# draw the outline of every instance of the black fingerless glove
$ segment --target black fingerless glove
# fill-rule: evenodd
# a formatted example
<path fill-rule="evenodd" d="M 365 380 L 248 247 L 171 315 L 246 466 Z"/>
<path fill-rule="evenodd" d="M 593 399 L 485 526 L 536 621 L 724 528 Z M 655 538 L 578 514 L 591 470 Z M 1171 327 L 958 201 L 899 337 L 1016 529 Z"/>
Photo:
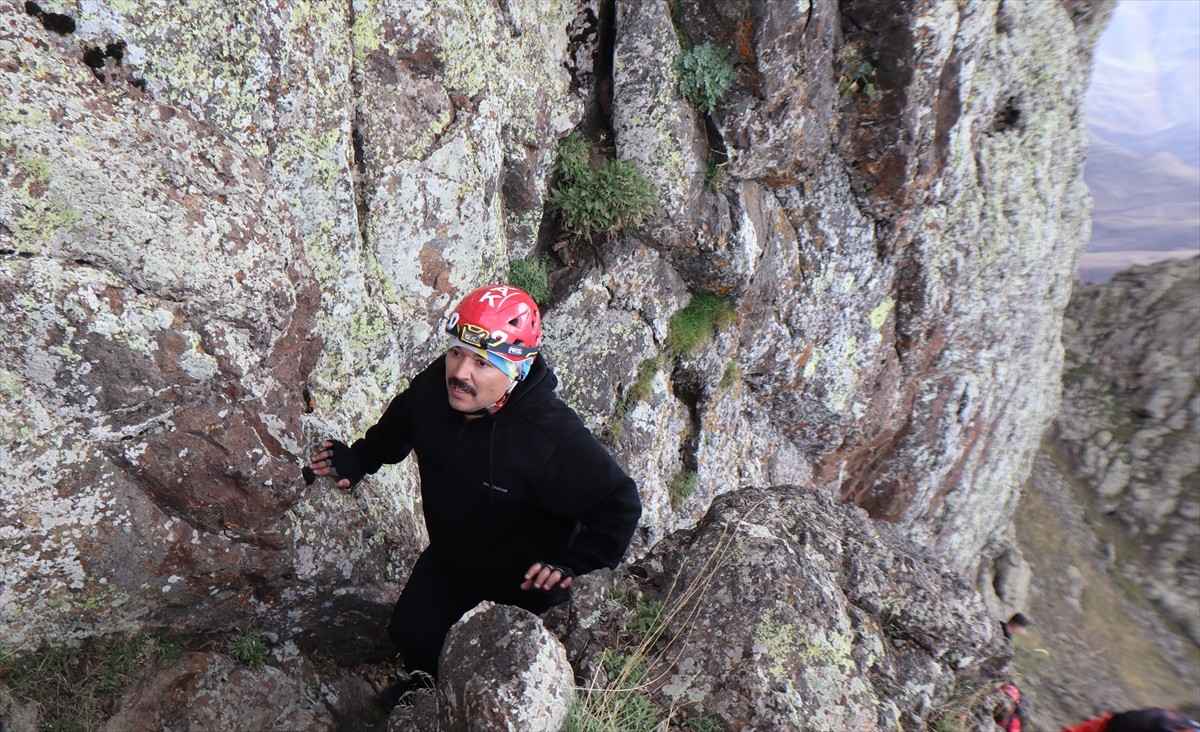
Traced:
<path fill-rule="evenodd" d="M 572 569 L 564 565 L 558 565 L 543 561 L 539 563 L 545 568 L 549 568 L 552 572 L 556 570 L 560 572 L 562 576 L 558 583 L 554 587 L 558 587 L 561 583 L 569 578 L 574 578 L 575 574 Z"/>
<path fill-rule="evenodd" d="M 331 455 L 331 476 L 349 480 L 351 488 L 364 477 L 365 473 L 357 456 L 350 447 L 338 440 L 329 440 L 332 446 L 328 449 Z"/>

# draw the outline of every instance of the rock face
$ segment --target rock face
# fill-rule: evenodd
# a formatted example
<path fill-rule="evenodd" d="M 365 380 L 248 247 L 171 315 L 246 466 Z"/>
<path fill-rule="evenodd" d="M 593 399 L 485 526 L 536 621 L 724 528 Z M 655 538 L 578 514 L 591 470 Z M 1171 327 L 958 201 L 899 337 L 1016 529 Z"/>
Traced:
<path fill-rule="evenodd" d="M 104 727 L 105 732 L 129 732 L 171 729 L 192 730 L 212 729 L 235 730 L 307 730 L 325 732 L 337 729 L 329 712 L 304 681 L 273 666 L 252 670 L 222 654 L 194 653 L 187 655 L 168 671 L 157 676 L 125 697 L 119 710 Z"/>
<path fill-rule="evenodd" d="M 382 621 L 423 539 L 412 464 L 383 470 L 350 494 L 301 483 L 298 468 L 315 439 L 361 434 L 413 372 L 441 350 L 440 320 L 456 299 L 530 254 L 552 256 L 546 349 L 566 396 L 638 480 L 646 510 L 634 554 L 701 517 L 715 495 L 737 485 L 814 484 L 865 507 L 967 575 L 1007 548 L 1007 526 L 1034 450 L 1057 405 L 1060 320 L 1087 228 L 1080 104 L 1106 3 L 927 0 L 777 3 L 755 0 L 688 4 L 549 0 L 235 4 L 46 0 L 41 16 L 7 0 L 0 3 L 0 318 L 6 338 L 0 348 L 0 551 L 0 649 L 148 626 L 187 632 L 234 625 L 264 627 L 344 659 L 386 650 Z M 556 141 L 578 127 L 639 164 L 658 188 L 659 207 L 646 225 L 612 241 L 564 242 L 546 208 Z M 727 46 L 737 80 L 711 116 L 682 100 L 674 61 L 686 43 Z M 671 317 L 699 290 L 729 296 L 737 317 L 698 352 L 677 355 L 666 347 Z M 44 22 L 48 13 L 72 14 L 73 30 Z M 691 475 L 697 490 L 673 495 L 670 486 Z"/>
<path fill-rule="evenodd" d="M 251 151 L 230 144 L 224 132 L 171 105 L 154 102 L 132 85 L 105 86 L 68 50 L 76 43 L 50 37 L 33 19 L 6 4 L 0 17 L 5 121 L 0 140 L 4 161 L 0 202 L 0 314 L 5 336 L 0 352 L 2 470 L 5 483 L 0 623 L 7 647 L 113 630 L 160 608 L 165 618 L 198 604 L 217 617 L 249 599 L 237 593 L 255 576 L 268 585 L 288 570 L 275 559 L 289 542 L 286 516 L 300 497 L 294 466 L 300 449 L 303 381 L 318 351 L 308 339 L 319 295 L 283 196 Z M 103 609 L 80 624 L 77 613 L 84 604 Z"/>
<path fill-rule="evenodd" d="M 1067 355 L 1062 412 L 1054 424 L 1054 443 L 1070 458 L 1074 471 L 1092 491 L 1097 510 L 1115 518 L 1125 528 L 1130 546 L 1115 548 L 1116 560 L 1128 575 L 1200 644 L 1200 621 L 1195 612 L 1200 603 L 1200 338 L 1196 330 L 1200 317 L 1200 257 L 1129 269 L 1118 274 L 1107 284 L 1082 284 L 1068 308 L 1063 340 Z"/>
<path fill-rule="evenodd" d="M 573 693 L 574 675 L 564 648 L 545 628 L 537 616 L 519 608 L 485 603 L 471 612 L 450 630 L 439 666 L 444 670 L 439 680 L 439 729 L 445 732 L 468 732 L 481 729 L 516 729 L 534 732 L 556 732 L 564 727 Z"/>
<path fill-rule="evenodd" d="M 954 697 L 966 690 L 997 689 L 998 672 L 1006 656 L 1002 635 L 976 591 L 887 526 L 868 521 L 865 514 L 798 487 L 767 490 L 749 489 L 721 496 L 695 531 L 681 533 L 660 544 L 647 560 L 649 596 L 663 599 L 663 642 L 648 664 L 646 677 L 653 680 L 662 707 L 682 710 L 690 716 L 715 716 L 727 724 L 744 723 L 743 729 L 922 729 L 941 719 L 979 712 Z"/>

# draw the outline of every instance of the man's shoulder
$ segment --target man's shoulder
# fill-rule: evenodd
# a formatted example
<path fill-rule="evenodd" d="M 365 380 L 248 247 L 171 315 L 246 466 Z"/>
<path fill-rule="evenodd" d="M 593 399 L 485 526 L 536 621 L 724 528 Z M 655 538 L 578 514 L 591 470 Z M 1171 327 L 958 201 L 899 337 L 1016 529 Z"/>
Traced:
<path fill-rule="evenodd" d="M 561 444 L 578 438 L 581 433 L 591 434 L 580 416 L 554 393 L 548 393 L 522 411 L 518 417 L 524 427 L 536 431 L 549 441 L 556 444 Z"/>

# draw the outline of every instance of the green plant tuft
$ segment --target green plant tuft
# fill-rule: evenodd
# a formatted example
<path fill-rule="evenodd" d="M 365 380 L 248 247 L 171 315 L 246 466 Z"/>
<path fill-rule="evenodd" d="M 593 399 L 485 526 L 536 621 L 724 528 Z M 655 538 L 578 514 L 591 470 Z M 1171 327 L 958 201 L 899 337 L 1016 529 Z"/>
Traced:
<path fill-rule="evenodd" d="M 739 382 L 741 377 L 738 364 L 735 360 L 728 363 L 719 384 L 722 389 L 727 389 L 733 386 Z"/>
<path fill-rule="evenodd" d="M 524 258 L 511 261 L 509 267 L 509 283 L 523 290 L 530 295 L 536 303 L 543 304 L 549 296 L 548 258 L 531 255 Z"/>
<path fill-rule="evenodd" d="M 719 193 L 727 188 L 729 184 L 729 175 L 727 169 L 727 163 L 708 162 L 706 166 L 705 179 L 705 187 L 709 190 L 715 193 Z"/>
<path fill-rule="evenodd" d="M 575 697 L 563 732 L 652 732 L 658 729 L 660 722 L 658 708 L 651 700 L 636 690 L 646 675 L 646 658 L 638 653 L 624 655 L 605 649 L 600 662 L 611 682 L 603 688 L 588 688 L 584 694 Z"/>
<path fill-rule="evenodd" d="M 593 151 L 593 144 L 579 132 L 573 132 L 560 140 L 557 147 L 557 156 L 555 164 L 555 169 L 567 183 L 575 183 L 586 182 L 591 174 L 591 158 Z"/>
<path fill-rule="evenodd" d="M 177 645 L 149 635 L 118 635 L 106 640 L 90 642 L 78 647 L 66 646 L 49 647 L 35 654 L 24 656 L 0 652 L 0 686 L 8 690 L 16 699 L 35 704 L 38 710 L 40 729 L 55 732 L 73 732 L 100 728 L 110 715 L 113 702 L 145 672 L 160 668 L 170 661 L 176 660 L 183 654 Z"/>
<path fill-rule="evenodd" d="M 672 585 L 663 599 L 638 598 L 638 581 L 628 573 L 616 573 L 613 578 L 612 599 L 632 611 L 612 636 L 617 648 L 605 648 L 590 683 L 585 683 L 575 698 L 564 729 L 574 732 L 613 732 L 628 730 L 646 730 L 675 729 L 680 724 L 678 707 L 658 708 L 644 692 L 662 685 L 673 665 L 665 656 L 673 641 L 663 638 L 668 626 L 673 630 L 686 635 L 707 597 L 704 591 L 712 577 L 728 564 L 726 557 L 733 548 L 733 537 L 726 535 L 707 556 L 690 558 L 699 563 L 701 573 L 682 587 Z M 727 728 L 720 719 L 693 710 L 691 718 L 682 725 L 694 732 L 720 732 Z"/>
<path fill-rule="evenodd" d="M 261 631 L 252 628 L 240 632 L 232 636 L 226 644 L 226 651 L 228 655 L 244 664 L 251 669 L 256 669 L 263 666 L 269 654 L 269 649 Z"/>
<path fill-rule="evenodd" d="M 718 718 L 708 715 L 701 715 L 701 716 L 690 718 L 683 725 L 692 732 L 725 732 L 726 728 L 725 724 Z"/>
<path fill-rule="evenodd" d="M 676 68 L 679 78 L 679 88 L 685 98 L 706 114 L 711 114 L 733 83 L 734 77 L 733 68 L 727 60 L 729 52 L 727 48 L 708 43 L 704 43 L 681 54 L 676 61 Z"/>
<path fill-rule="evenodd" d="M 613 418 L 600 434 L 600 440 L 609 445 L 615 445 L 623 433 L 624 429 L 624 417 L 634 405 L 650 396 L 653 379 L 662 363 L 661 357 L 654 357 L 643 361 L 639 364 L 634 382 L 629 386 L 622 399 L 618 401 Z"/>
<path fill-rule="evenodd" d="M 658 708 L 645 696 L 630 690 L 601 689 L 597 690 L 588 690 L 584 696 L 577 696 L 572 703 L 563 732 L 654 732 L 660 725 Z"/>
<path fill-rule="evenodd" d="M 655 375 L 661 366 L 661 357 L 655 357 L 643 361 L 639 364 L 635 380 L 626 393 L 622 406 L 622 411 L 625 412 L 635 404 L 644 400 L 650 396 L 652 382 Z"/>
<path fill-rule="evenodd" d="M 640 683 L 644 678 L 647 670 L 645 658 L 636 653 L 626 655 L 615 652 L 610 649 L 605 649 L 601 658 L 601 664 L 607 674 L 612 678 L 620 677 L 629 684 L 635 685 Z"/>
<path fill-rule="evenodd" d="M 664 623 L 663 615 L 664 607 L 661 601 L 653 599 L 637 601 L 633 609 L 634 613 L 633 629 L 644 637 L 654 637 L 660 634 Z"/>
<path fill-rule="evenodd" d="M 682 355 L 693 353 L 706 343 L 714 332 L 732 323 L 736 316 L 736 311 L 728 300 L 709 293 L 698 293 L 693 295 L 688 305 L 670 318 L 666 345 L 673 354 Z"/>
<path fill-rule="evenodd" d="M 563 228 L 573 234 L 590 239 L 595 235 L 614 236 L 626 229 L 640 225 L 655 208 L 657 191 L 632 159 L 608 159 L 598 167 L 591 166 L 592 144 L 575 132 L 560 141 L 556 166 L 561 178 L 560 183 L 550 194 L 551 207 L 558 213 Z"/>
<path fill-rule="evenodd" d="M 838 50 L 837 61 L 840 68 L 839 94 L 842 99 L 848 99 L 857 93 L 862 93 L 873 102 L 881 97 L 881 93 L 874 84 L 875 68 L 873 61 L 868 57 L 860 44 L 854 43 L 846 43 Z"/>
<path fill-rule="evenodd" d="M 698 477 L 696 471 L 686 470 L 682 470 L 674 475 L 668 487 L 672 508 L 677 509 L 681 507 L 685 499 L 693 493 L 696 486 Z"/>

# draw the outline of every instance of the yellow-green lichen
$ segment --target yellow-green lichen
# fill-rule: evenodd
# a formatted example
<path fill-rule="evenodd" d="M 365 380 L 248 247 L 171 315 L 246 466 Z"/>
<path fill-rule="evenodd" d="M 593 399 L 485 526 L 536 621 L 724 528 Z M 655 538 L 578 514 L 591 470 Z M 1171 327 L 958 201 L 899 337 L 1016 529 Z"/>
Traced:
<path fill-rule="evenodd" d="M 800 625 L 795 623 L 777 623 L 769 618 L 764 618 L 755 626 L 754 639 L 756 646 L 769 661 L 768 672 L 776 681 L 790 683 L 793 671 L 800 668 L 824 674 L 833 671 L 839 674 L 845 674 L 854 670 L 854 663 L 851 654 L 853 647 L 851 636 L 833 631 L 828 639 L 806 633 Z"/>
<path fill-rule="evenodd" d="M 560 98 L 565 82 L 561 68 L 549 51 L 554 44 L 545 31 L 562 27 L 568 19 L 566 5 L 556 5 L 542 9 L 550 14 L 539 16 L 537 26 L 514 33 L 492 4 L 484 3 L 444 1 L 432 4 L 428 15 L 409 19 L 415 23 L 424 23 L 439 30 L 441 43 L 440 56 L 445 65 L 444 85 L 448 88 L 473 97 L 491 85 L 497 99 L 502 99 L 507 108 L 509 122 L 518 133 L 536 128 L 543 115 L 557 116 L 558 110 L 548 106 L 552 100 Z"/>
<path fill-rule="evenodd" d="M 399 151 L 401 157 L 411 159 L 422 159 L 428 155 L 434 144 L 446 131 L 455 118 L 451 108 L 447 107 L 441 110 L 431 121 L 428 127 L 416 135 L 408 142 L 402 145 Z"/>
<path fill-rule="evenodd" d="M 43 158 L 30 158 L 17 152 L 17 163 L 28 174 L 22 188 L 23 193 L 30 194 L 30 188 L 34 185 L 44 185 L 50 181 L 51 175 L 49 164 Z"/>
<path fill-rule="evenodd" d="M 277 168 L 291 173 L 303 165 L 310 168 L 311 181 L 320 188 L 331 189 L 344 178 L 347 172 L 345 139 L 340 128 L 332 127 L 324 130 L 312 129 L 295 130 L 293 134 L 281 140 L 276 148 L 274 163 Z"/>
<path fill-rule="evenodd" d="M 872 328 L 877 331 L 881 328 L 888 316 L 895 306 L 895 302 L 894 298 L 889 296 L 871 312 L 869 318 Z"/>
<path fill-rule="evenodd" d="M 355 60 L 360 61 L 372 52 L 381 47 L 381 41 L 378 30 L 381 24 L 375 13 L 375 8 L 372 0 L 356 0 L 352 4 L 354 19 L 351 29 L 351 36 L 353 40 L 353 52 Z"/>
<path fill-rule="evenodd" d="M 48 198 L 46 190 L 52 178 L 50 165 L 44 158 L 27 156 L 18 149 L 2 146 L 0 152 L 11 156 L 24 173 L 20 187 L 15 192 L 18 204 L 23 211 L 12 223 L 13 240 L 18 251 L 37 251 L 37 245 L 50 241 L 58 230 L 71 227 L 84 217 L 82 213 L 63 202 Z"/>
<path fill-rule="evenodd" d="M 28 394 L 20 377 L 4 369 L 0 369 L 0 404 L 4 405 L 0 410 L 0 444 L 10 445 L 28 443 L 33 433 L 25 420 L 29 405 L 24 404 Z M 9 407 L 18 407 L 10 412 Z"/>
<path fill-rule="evenodd" d="M 857 383 L 858 367 L 856 363 L 858 352 L 857 339 L 852 337 L 844 342 L 840 353 L 835 360 L 830 360 L 825 369 L 824 392 L 822 403 L 831 411 L 837 413 L 843 410 Z M 827 360 L 830 354 L 828 348 L 817 348 L 810 359 L 812 365 L 819 355 Z M 806 376 L 811 376 L 807 365 L 805 371 Z"/>
<path fill-rule="evenodd" d="M 22 244 L 28 245 L 33 242 L 48 242 L 58 230 L 68 228 L 78 222 L 83 216 L 81 212 L 61 202 L 36 199 L 26 202 L 25 212 L 14 221 L 13 234 L 19 251 L 29 251 Z"/>
<path fill-rule="evenodd" d="M 114 586 L 105 584 L 93 591 L 87 591 L 70 596 L 70 605 L 76 609 L 95 613 L 114 608 L 123 604 L 131 598 L 128 594 Z"/>
<path fill-rule="evenodd" d="M 123 15 L 131 15 L 139 10 L 141 4 L 135 0 L 108 0 L 107 5 L 113 12 Z"/>
<path fill-rule="evenodd" d="M 768 672 L 776 681 L 782 682 L 790 678 L 789 670 L 792 664 L 789 657 L 799 652 L 801 632 L 798 626 L 791 624 L 777 624 L 767 616 L 757 624 L 754 631 L 754 641 L 769 661 Z"/>
<path fill-rule="evenodd" d="M 824 357 L 827 350 L 826 346 L 819 346 L 814 348 L 805 365 L 803 371 L 804 378 L 811 379 L 816 372 L 818 366 Z"/>
<path fill-rule="evenodd" d="M 268 66 L 263 40 L 256 25 L 262 13 L 252 4 L 217 2 L 172 3 L 164 5 L 165 13 L 150 24 L 165 38 L 173 38 L 178 53 L 160 56 L 157 60 L 161 67 L 158 71 L 169 83 L 161 93 L 180 102 L 201 101 L 210 117 L 231 134 L 238 135 L 252 126 L 259 105 L 265 103 L 260 85 L 252 82 L 250 77 L 256 67 Z"/>

